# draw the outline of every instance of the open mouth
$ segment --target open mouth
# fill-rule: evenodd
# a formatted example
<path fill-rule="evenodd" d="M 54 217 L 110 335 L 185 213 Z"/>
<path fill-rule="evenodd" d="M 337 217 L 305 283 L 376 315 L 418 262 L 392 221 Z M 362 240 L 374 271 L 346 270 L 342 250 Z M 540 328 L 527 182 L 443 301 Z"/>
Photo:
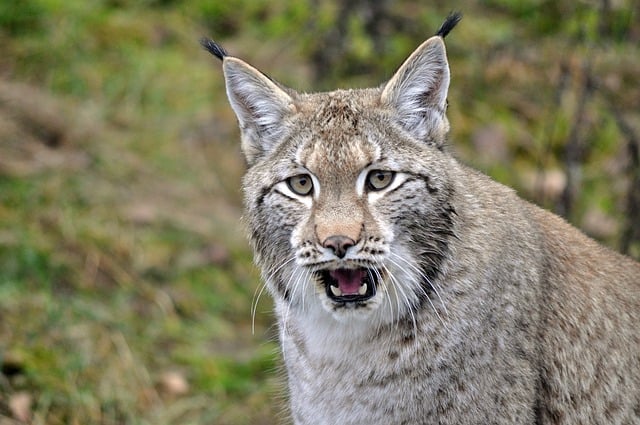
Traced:
<path fill-rule="evenodd" d="M 325 286 L 327 296 L 334 302 L 351 303 L 363 302 L 373 297 L 376 293 L 376 284 L 381 272 L 373 269 L 365 268 L 348 269 L 324 270 L 317 272 L 321 281 Z"/>

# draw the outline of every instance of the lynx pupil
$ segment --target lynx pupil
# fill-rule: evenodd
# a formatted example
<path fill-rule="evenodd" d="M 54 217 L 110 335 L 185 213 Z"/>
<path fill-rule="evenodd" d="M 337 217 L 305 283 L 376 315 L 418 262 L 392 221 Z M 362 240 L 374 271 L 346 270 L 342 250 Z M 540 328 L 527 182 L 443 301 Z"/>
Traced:
<path fill-rule="evenodd" d="M 370 190 L 377 191 L 382 190 L 389 186 L 393 180 L 395 175 L 392 171 L 378 170 L 374 170 L 369 173 L 367 180 L 367 185 Z"/>
<path fill-rule="evenodd" d="M 310 194 L 312 190 L 313 186 L 310 176 L 305 174 L 302 174 L 291 177 L 287 179 L 287 184 L 290 189 L 296 194 L 301 196 L 305 196 Z"/>

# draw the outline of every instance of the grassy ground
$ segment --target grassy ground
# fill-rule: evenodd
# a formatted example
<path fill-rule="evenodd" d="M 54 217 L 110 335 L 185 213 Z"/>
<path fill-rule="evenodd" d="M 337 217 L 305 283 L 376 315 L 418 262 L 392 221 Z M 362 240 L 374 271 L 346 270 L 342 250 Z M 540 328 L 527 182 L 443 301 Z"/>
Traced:
<path fill-rule="evenodd" d="M 223 87 L 216 68 L 196 43 L 204 28 L 179 8 L 120 7 L 76 2 L 49 4 L 32 2 L 43 10 L 30 31 L 4 34 L 11 50 L 0 87 L 2 135 L 0 159 L 0 358 L 0 423 L 28 417 L 33 424 L 232 424 L 269 422 L 277 409 L 269 399 L 276 348 L 271 339 L 268 299 L 259 304 L 255 335 L 251 330 L 250 306 L 258 281 L 241 229 L 238 184 L 243 164 L 235 143 L 234 120 L 223 99 Z"/>
<path fill-rule="evenodd" d="M 428 8 L 411 0 L 396 2 L 391 15 L 405 26 L 387 23 L 381 46 L 372 41 L 358 12 L 349 17 L 344 48 L 331 76 L 314 77 L 314 59 L 335 24 L 340 6 L 332 2 L 243 1 L 112 1 L 8 0 L 0 4 L 0 219 L 0 424 L 276 424 L 282 407 L 277 352 L 268 298 L 259 300 L 253 333 L 251 305 L 260 286 L 242 230 L 239 182 L 244 165 L 239 149 L 235 119 L 227 104 L 219 64 L 197 46 L 200 35 L 217 37 L 227 48 L 287 84 L 307 90 L 320 87 L 379 84 L 421 40 L 434 31 L 452 6 L 462 9 L 466 16 L 448 39 L 452 70 L 451 108 L 452 144 L 458 155 L 551 209 L 557 208 L 568 181 L 576 183 L 563 158 L 570 139 L 584 140 L 577 167 L 578 190 L 567 217 L 591 234 L 618 249 L 628 222 L 640 219 L 627 213 L 627 196 L 632 180 L 628 147 L 630 136 L 640 131 L 637 75 L 640 63 L 637 3 L 619 1 L 609 13 L 588 4 L 494 1 L 482 5 L 472 2 Z M 640 255 L 637 244 L 629 252 Z"/>

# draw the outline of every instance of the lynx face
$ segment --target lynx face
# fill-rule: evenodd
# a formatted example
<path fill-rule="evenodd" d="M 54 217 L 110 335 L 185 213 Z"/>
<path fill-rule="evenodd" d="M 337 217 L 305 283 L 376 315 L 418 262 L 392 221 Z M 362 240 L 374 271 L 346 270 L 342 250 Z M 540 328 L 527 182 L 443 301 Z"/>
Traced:
<path fill-rule="evenodd" d="M 268 260 L 269 269 L 283 268 L 272 276 L 266 275 L 281 297 L 294 305 L 311 308 L 308 304 L 318 302 L 337 319 L 365 318 L 381 307 L 380 319 L 392 321 L 415 309 L 423 302 L 431 302 L 438 289 L 431 284 L 440 267 L 452 226 L 453 211 L 447 207 L 446 177 L 432 171 L 442 168 L 443 156 L 436 147 L 422 146 L 400 131 L 388 127 L 391 118 L 386 110 L 372 105 L 352 105 L 349 100 L 353 93 L 342 92 L 331 96 L 313 95 L 303 99 L 310 105 L 320 105 L 312 116 L 301 115 L 296 118 L 297 136 L 284 144 L 274 167 L 274 158 L 267 159 L 264 166 L 250 168 L 247 180 L 269 182 L 261 186 L 262 202 L 254 202 L 251 194 L 248 200 L 254 215 L 266 218 L 265 234 L 272 243 L 277 234 L 278 243 L 285 252 Z M 424 247 L 419 255 L 414 255 L 413 245 Z M 266 240 L 257 244 L 258 250 L 270 243 Z M 354 121 L 351 117 L 363 115 L 367 118 Z M 423 217 L 433 217 L 425 227 Z M 277 169 L 278 176 L 267 177 Z"/>
<path fill-rule="evenodd" d="M 318 304 L 340 322 L 376 317 L 376 322 L 389 322 L 411 314 L 424 303 L 437 304 L 438 290 L 433 281 L 443 267 L 449 239 L 453 234 L 455 212 L 448 202 L 451 195 L 446 172 L 450 157 L 443 153 L 448 124 L 445 114 L 449 73 L 442 37 L 433 37 L 420 46 L 385 86 L 379 89 L 339 90 L 330 93 L 300 94 L 281 87 L 247 64 L 235 58 L 225 57 L 224 68 L 228 95 L 242 129 L 242 145 L 249 167 L 244 181 L 246 213 L 256 257 L 272 294 L 289 308 L 313 309 Z"/>

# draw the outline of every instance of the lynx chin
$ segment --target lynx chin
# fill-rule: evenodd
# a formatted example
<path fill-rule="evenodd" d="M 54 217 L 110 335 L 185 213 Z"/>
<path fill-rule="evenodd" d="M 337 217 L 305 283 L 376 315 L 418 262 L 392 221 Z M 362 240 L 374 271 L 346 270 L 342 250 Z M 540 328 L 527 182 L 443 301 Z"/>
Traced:
<path fill-rule="evenodd" d="M 296 424 L 347 425 L 448 424 L 640 424 L 640 264 L 597 244 L 560 218 L 519 198 L 511 189 L 458 162 L 445 146 L 450 126 L 446 115 L 449 69 L 443 39 L 461 17 L 453 13 L 436 34 L 419 46 L 381 87 L 306 94 L 284 87 L 206 38 L 202 45 L 222 61 L 227 94 L 241 128 L 241 146 L 249 167 L 243 181 L 246 222 L 254 252 L 268 290 L 274 298 L 289 389 L 291 420 Z"/>

